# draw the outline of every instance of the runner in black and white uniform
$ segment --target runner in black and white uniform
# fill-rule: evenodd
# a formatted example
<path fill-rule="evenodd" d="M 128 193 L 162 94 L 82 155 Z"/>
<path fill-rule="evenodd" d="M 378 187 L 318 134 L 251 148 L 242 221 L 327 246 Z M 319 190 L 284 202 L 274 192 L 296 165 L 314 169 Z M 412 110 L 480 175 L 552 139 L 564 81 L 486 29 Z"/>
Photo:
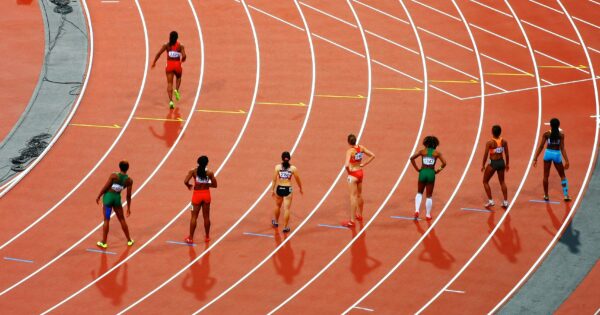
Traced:
<path fill-rule="evenodd" d="M 289 224 L 290 210 L 292 199 L 292 178 L 294 178 L 298 186 L 300 194 L 303 194 L 302 186 L 300 178 L 298 174 L 297 168 L 289 163 L 291 157 L 288 151 L 282 153 L 281 157 L 282 159 L 282 163 L 276 165 L 272 185 L 272 196 L 274 197 L 276 204 L 274 211 L 274 217 L 271 222 L 273 227 L 276 228 L 279 226 L 279 220 L 281 208 L 283 204 L 284 212 L 284 227 L 283 232 L 287 234 L 290 230 Z"/>

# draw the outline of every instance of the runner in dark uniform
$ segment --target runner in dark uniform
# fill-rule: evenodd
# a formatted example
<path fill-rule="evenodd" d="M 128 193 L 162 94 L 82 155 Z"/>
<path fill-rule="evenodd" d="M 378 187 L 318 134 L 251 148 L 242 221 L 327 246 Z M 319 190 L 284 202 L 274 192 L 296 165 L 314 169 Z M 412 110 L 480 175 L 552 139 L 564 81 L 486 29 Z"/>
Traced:
<path fill-rule="evenodd" d="M 504 199 L 502 203 L 502 207 L 507 208 L 509 204 L 507 194 L 507 188 L 504 179 L 505 171 L 509 172 L 509 154 L 507 141 L 501 137 L 501 127 L 495 124 L 492 128 L 492 132 L 493 138 L 486 143 L 481 171 L 484 172 L 483 183 L 488 199 L 488 201 L 485 205 L 485 207 L 490 207 L 495 205 L 493 200 L 489 182 L 494 173 L 497 172 Z M 490 163 L 486 165 L 488 154 Z M 507 158 L 505 162 L 503 155 Z"/>
<path fill-rule="evenodd" d="M 292 189 L 292 179 L 293 177 L 298 185 L 300 194 L 303 194 L 302 185 L 297 168 L 289 163 L 291 156 L 288 151 L 282 153 L 281 157 L 282 159 L 282 163 L 276 165 L 272 185 L 272 195 L 275 200 L 276 204 L 274 211 L 274 217 L 271 222 L 273 227 L 277 229 L 280 215 L 281 207 L 283 204 L 284 212 L 284 227 L 283 232 L 286 233 L 290 232 L 289 221 L 291 210 L 292 196 L 293 198 Z"/>
<path fill-rule="evenodd" d="M 544 200 L 549 201 L 548 188 L 548 180 L 550 169 L 553 163 L 561 179 L 561 184 L 563 189 L 564 201 L 570 201 L 571 199 L 568 193 L 568 182 L 564 171 L 569 168 L 569 162 L 565 147 L 565 134 L 559 129 L 560 121 L 556 118 L 550 119 L 551 130 L 544 133 L 541 141 L 534 158 L 533 166 L 537 166 L 537 159 L 546 144 L 546 148 L 544 156 L 544 177 L 543 181 L 544 195 Z M 565 162 L 563 166 L 563 157 Z"/>
<path fill-rule="evenodd" d="M 415 211 L 414 216 L 416 220 L 419 216 L 420 212 L 420 207 L 424 190 L 426 189 L 426 219 L 431 221 L 432 197 L 431 199 L 435 183 L 435 175 L 444 169 L 447 164 L 441 153 L 435 149 L 439 144 L 439 140 L 434 136 L 426 136 L 423 142 L 424 148 L 413 155 L 410 159 L 412 166 L 419 172 L 418 185 L 418 192 L 415 198 Z M 422 157 L 422 165 L 420 169 L 418 167 L 415 161 L 418 157 Z M 441 167 L 435 171 L 435 165 L 438 158 L 442 163 Z"/>

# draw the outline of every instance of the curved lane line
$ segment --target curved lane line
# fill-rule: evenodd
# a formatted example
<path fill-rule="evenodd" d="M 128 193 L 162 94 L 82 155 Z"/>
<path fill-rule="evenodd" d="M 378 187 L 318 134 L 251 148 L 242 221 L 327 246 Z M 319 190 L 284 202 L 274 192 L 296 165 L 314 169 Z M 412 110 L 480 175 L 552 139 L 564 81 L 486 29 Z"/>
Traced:
<path fill-rule="evenodd" d="M 360 298 L 356 302 L 343 312 L 343 314 L 347 314 L 349 312 L 365 299 L 390 277 L 417 248 L 435 227 L 441 219 L 457 194 L 464 180 L 473 160 L 480 137 L 485 109 L 485 80 L 483 73 L 482 65 L 479 52 L 475 41 L 470 29 L 464 20 L 460 12 L 463 21 L 468 32 L 474 48 L 474 53 L 476 57 L 478 66 L 479 73 L 481 94 L 480 116 L 477 134 L 470 157 L 463 173 L 451 196 L 438 216 L 431 225 L 413 246 L 391 270 Z M 417 27 L 410 19 L 410 22 L 420 44 L 420 38 L 416 29 Z M 410 18 L 410 14 L 403 1 L 404 0 L 398 0 L 401 4 L 406 12 L 408 17 Z M 456 3 L 452 0 L 456 8 L 458 9 Z"/>
<path fill-rule="evenodd" d="M 573 21 L 571 16 L 560 0 L 556 0 L 568 19 L 577 35 L 578 39 L 580 42 L 588 63 L 594 89 L 594 94 L 596 106 L 596 128 L 594 144 L 589 166 L 581 188 L 572 206 L 571 210 L 561 226 L 547 247 L 526 273 L 510 291 L 489 313 L 495 313 L 522 285 L 545 257 L 552 248 L 562 234 L 565 228 L 571 220 L 572 217 L 578 204 L 582 197 L 590 177 L 593 169 L 598 147 L 597 148 L 599 134 L 600 110 L 600 102 L 598 92 L 598 87 L 594 68 L 586 45 L 576 25 Z"/>
<path fill-rule="evenodd" d="M 311 284 L 333 265 L 365 232 L 387 204 L 389 200 L 395 192 L 398 186 L 404 177 L 407 170 L 410 165 L 408 158 L 397 180 L 391 189 L 387 196 L 379 207 L 374 213 L 372 217 L 350 242 L 325 266 L 300 288 L 296 291 L 280 304 L 271 310 L 268 314 L 272 314 L 276 312 L 293 299 Z M 426 118 L 428 101 L 428 92 L 429 90 L 426 60 L 422 44 L 419 39 L 419 35 L 416 35 L 419 47 L 419 48 L 423 70 L 424 95 L 422 116 L 419 129 L 409 157 L 415 151 L 419 144 Z M 406 11 L 409 20 L 415 34 L 417 34 L 417 31 L 412 21 L 410 14 Z"/>
<path fill-rule="evenodd" d="M 445 286 L 441 289 L 424 305 L 416 312 L 419 314 L 425 310 L 430 305 L 446 290 L 451 286 L 454 282 L 468 267 L 485 247 L 493 237 L 513 208 L 515 201 L 519 195 L 526 181 L 531 170 L 533 158 L 539 139 L 541 125 L 542 105 L 542 95 L 540 77 L 536 59 L 534 52 L 528 37 L 522 25 L 520 20 L 507 0 L 504 1 L 510 10 L 521 31 L 530 54 L 533 64 L 536 81 L 538 92 L 538 119 L 536 137 L 533 144 L 528 166 L 521 182 L 513 198 L 512 202 L 488 236 L 473 255 L 454 276 Z M 455 3 L 455 5 L 462 17 L 462 12 Z"/>

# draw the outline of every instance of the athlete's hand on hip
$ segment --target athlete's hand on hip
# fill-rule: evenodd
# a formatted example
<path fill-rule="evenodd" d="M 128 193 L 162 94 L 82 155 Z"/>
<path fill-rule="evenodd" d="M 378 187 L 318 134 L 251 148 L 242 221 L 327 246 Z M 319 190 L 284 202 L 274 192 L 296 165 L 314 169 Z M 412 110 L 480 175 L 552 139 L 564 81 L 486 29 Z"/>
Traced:
<path fill-rule="evenodd" d="M 101 197 L 100 196 L 98 196 L 100 197 L 97 197 L 96 202 L 98 205 Z"/>
<path fill-rule="evenodd" d="M 564 169 L 569 169 L 570 163 L 567 161 L 565 161 Z"/>

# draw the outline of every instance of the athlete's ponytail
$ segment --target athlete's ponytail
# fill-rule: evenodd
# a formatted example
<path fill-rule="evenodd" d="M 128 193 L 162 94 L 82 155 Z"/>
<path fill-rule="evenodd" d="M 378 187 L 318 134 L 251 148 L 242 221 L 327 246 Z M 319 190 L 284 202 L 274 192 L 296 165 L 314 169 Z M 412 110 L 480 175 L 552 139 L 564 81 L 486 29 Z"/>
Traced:
<path fill-rule="evenodd" d="M 552 118 L 550 121 L 551 131 L 550 136 L 549 138 L 554 142 L 555 142 L 560 139 L 560 131 L 559 127 L 560 125 L 560 121 L 556 118 Z"/>
<path fill-rule="evenodd" d="M 207 178 L 206 167 L 209 161 L 207 157 L 207 156 L 202 155 L 204 156 L 200 156 L 197 161 L 198 165 L 197 172 L 197 177 L 202 179 L 206 179 Z"/>
<path fill-rule="evenodd" d="M 169 46 L 171 46 L 175 45 L 178 39 L 178 33 L 175 31 L 171 31 L 169 37 Z"/>
<path fill-rule="evenodd" d="M 290 162 L 291 157 L 289 152 L 285 151 L 286 152 L 283 152 L 281 156 L 282 160 L 282 162 L 281 164 L 283 169 L 288 169 L 290 166 Z"/>

